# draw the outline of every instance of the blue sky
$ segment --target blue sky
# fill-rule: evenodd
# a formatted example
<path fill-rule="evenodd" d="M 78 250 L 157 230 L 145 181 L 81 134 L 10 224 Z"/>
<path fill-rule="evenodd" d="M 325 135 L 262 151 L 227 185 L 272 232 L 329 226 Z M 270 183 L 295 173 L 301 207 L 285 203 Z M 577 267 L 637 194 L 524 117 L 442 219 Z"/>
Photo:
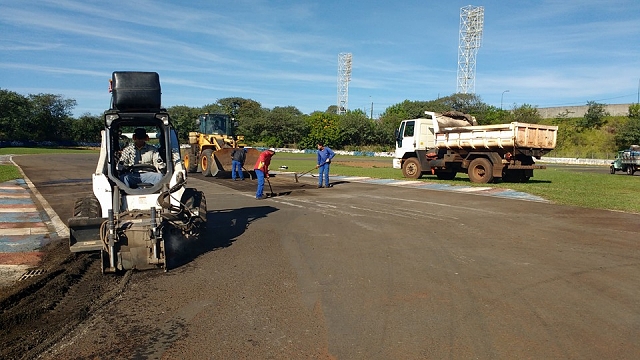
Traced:
<path fill-rule="evenodd" d="M 352 52 L 353 64 L 348 100 L 349 109 L 373 110 L 375 117 L 387 107 L 405 100 L 431 100 L 457 92 L 457 66 L 461 6 L 484 6 L 484 29 L 482 45 L 477 54 L 475 91 L 487 104 L 507 108 L 525 103 L 540 107 L 582 105 L 591 100 L 607 104 L 637 102 L 640 84 L 640 2 L 636 0 L 598 0 L 488 1 L 472 3 L 457 1 L 342 1 L 184 0 L 180 1 L 0 0 L 0 88 L 24 94 L 52 93 L 77 100 L 74 116 L 84 113 L 101 114 L 109 105 L 108 80 L 114 70 L 155 71 L 159 73 L 163 92 L 163 106 L 185 105 L 199 107 L 227 97 L 251 98 L 268 108 L 291 105 L 308 114 L 337 103 L 338 53 Z"/>

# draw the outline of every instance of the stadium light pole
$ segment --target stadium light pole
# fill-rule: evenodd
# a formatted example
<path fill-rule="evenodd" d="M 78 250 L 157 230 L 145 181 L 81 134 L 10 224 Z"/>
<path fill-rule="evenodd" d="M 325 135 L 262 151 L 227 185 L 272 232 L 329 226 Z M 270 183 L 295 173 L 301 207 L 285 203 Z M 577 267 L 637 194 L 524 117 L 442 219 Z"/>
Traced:
<path fill-rule="evenodd" d="M 509 92 L 509 90 L 506 90 L 502 92 L 501 99 L 501 104 L 500 108 L 502 111 L 503 107 L 503 101 L 504 93 Z"/>

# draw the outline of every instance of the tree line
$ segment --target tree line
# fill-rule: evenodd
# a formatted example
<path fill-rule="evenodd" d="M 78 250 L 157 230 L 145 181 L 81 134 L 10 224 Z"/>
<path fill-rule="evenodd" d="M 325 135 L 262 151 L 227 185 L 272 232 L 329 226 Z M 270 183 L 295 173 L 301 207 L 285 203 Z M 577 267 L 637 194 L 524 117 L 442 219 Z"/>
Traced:
<path fill-rule="evenodd" d="M 266 108 L 255 100 L 236 97 L 224 98 L 200 107 L 180 105 L 167 108 L 182 140 L 186 141 L 189 132 L 197 130 L 196 120 L 201 113 L 224 113 L 232 116 L 240 123 L 236 133 L 244 136 L 248 145 L 281 147 L 314 148 L 316 143 L 321 141 L 334 149 L 388 151 L 393 149 L 395 144 L 394 132 L 402 120 L 422 117 L 425 111 L 445 112 L 452 110 L 474 115 L 480 125 L 520 122 L 559 125 L 558 149 L 580 147 L 595 147 L 602 152 L 614 152 L 634 144 L 640 144 L 640 105 L 634 104 L 629 108 L 629 117 L 611 117 L 605 110 L 605 105 L 591 101 L 587 103 L 589 109 L 583 118 L 569 118 L 568 113 L 560 114 L 554 119 L 542 119 L 536 107 L 526 104 L 504 110 L 484 103 L 477 94 L 456 94 L 428 101 L 413 101 L 407 100 L 389 107 L 376 119 L 372 119 L 362 110 L 351 110 L 338 116 L 335 104 L 324 110 L 305 114 L 293 106 Z M 23 95 L 4 89 L 0 89 L 0 141 L 100 142 L 100 132 L 104 126 L 102 116 L 86 113 L 76 118 L 72 116 L 76 101 L 60 95 L 47 94 Z"/>

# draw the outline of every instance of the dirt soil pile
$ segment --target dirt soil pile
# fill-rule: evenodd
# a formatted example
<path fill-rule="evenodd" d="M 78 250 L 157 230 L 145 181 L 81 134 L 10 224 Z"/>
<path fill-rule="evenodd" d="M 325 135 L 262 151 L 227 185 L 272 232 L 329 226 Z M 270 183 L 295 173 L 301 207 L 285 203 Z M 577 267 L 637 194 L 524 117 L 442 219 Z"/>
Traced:
<path fill-rule="evenodd" d="M 39 269 L 44 270 L 43 274 L 17 282 L 11 287 L 0 289 L 0 338 L 2 342 L 0 349 L 0 359 L 33 359 L 65 335 L 84 320 L 95 310 L 116 296 L 121 290 L 126 279 L 121 276 L 103 276 L 100 270 L 99 254 L 75 254 L 70 252 L 66 241 L 57 240 L 47 245 L 43 250 L 45 254 Z"/>

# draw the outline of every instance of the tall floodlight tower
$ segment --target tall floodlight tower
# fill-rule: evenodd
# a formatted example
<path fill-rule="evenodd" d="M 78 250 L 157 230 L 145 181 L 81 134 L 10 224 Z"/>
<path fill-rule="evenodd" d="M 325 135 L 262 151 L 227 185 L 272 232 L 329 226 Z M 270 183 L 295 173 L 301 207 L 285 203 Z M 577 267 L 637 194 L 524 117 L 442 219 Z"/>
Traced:
<path fill-rule="evenodd" d="M 476 59 L 477 52 L 481 45 L 484 17 L 484 8 L 480 6 L 475 6 L 469 5 L 461 8 L 460 17 L 459 46 L 458 58 L 457 87 L 457 92 L 466 94 L 469 93 L 475 93 L 475 81 Z"/>
<path fill-rule="evenodd" d="M 340 53 L 338 57 L 339 64 L 338 65 L 338 84 L 337 107 L 337 114 L 340 115 L 345 113 L 348 109 L 348 86 L 351 79 L 352 59 L 352 53 Z"/>

